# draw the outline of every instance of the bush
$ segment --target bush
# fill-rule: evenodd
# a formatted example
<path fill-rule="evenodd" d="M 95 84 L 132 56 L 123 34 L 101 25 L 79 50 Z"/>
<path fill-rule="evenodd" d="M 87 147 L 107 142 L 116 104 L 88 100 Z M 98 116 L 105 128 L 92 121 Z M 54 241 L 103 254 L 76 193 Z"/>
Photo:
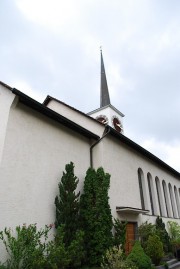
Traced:
<path fill-rule="evenodd" d="M 105 269 L 136 269 L 138 268 L 134 265 L 128 265 L 128 263 L 126 262 L 124 253 L 121 247 L 119 246 L 114 246 L 107 250 L 105 256 L 103 257 L 103 261 L 101 265 L 102 268 Z"/>
<path fill-rule="evenodd" d="M 151 224 L 153 223 L 148 223 L 147 221 L 143 223 L 139 226 L 138 231 L 140 238 L 141 245 L 143 248 L 145 250 L 147 246 L 147 243 L 149 236 L 154 234 L 155 232 L 155 225 Z"/>
<path fill-rule="evenodd" d="M 111 209 L 109 203 L 109 199 L 108 192 L 110 185 L 110 175 L 107 173 L 105 173 L 103 168 L 98 168 L 97 171 L 91 168 L 90 167 L 87 171 L 84 183 L 84 191 L 80 199 L 80 213 L 82 224 L 82 228 L 85 234 L 84 241 L 86 252 L 85 264 L 91 266 L 100 266 L 102 261 L 102 257 L 105 253 L 108 248 L 111 247 L 113 242 L 112 231 L 113 224 L 112 221 Z"/>
<path fill-rule="evenodd" d="M 158 216 L 156 220 L 156 235 L 158 235 L 160 239 L 163 244 L 163 249 L 165 253 L 167 253 L 171 251 L 170 237 L 169 236 L 167 231 L 166 230 L 164 222 L 163 222 L 161 217 Z"/>
<path fill-rule="evenodd" d="M 172 241 L 179 240 L 180 240 L 180 228 L 179 224 L 173 221 L 168 221 L 168 226 L 169 230 L 170 238 Z"/>
<path fill-rule="evenodd" d="M 130 254 L 128 255 L 127 260 L 128 263 L 131 263 L 137 266 L 138 269 L 150 269 L 151 267 L 151 260 L 145 253 L 139 241 L 136 241 L 134 245 Z"/>
<path fill-rule="evenodd" d="M 6 269 L 6 267 L 9 269 L 24 269 L 28 268 L 35 269 L 39 269 L 44 268 L 46 261 L 46 249 L 47 243 L 48 233 L 51 228 L 45 225 L 45 228 L 38 231 L 36 225 L 37 224 L 33 224 L 28 226 L 24 225 L 22 227 L 18 226 L 16 228 L 16 232 L 13 236 L 13 230 L 5 228 L 4 231 L 0 231 L 0 240 L 2 240 L 8 254 L 8 258 L 4 265 Z M 0 267 L 3 268 L 3 266 Z"/>
<path fill-rule="evenodd" d="M 66 246 L 64 242 L 64 238 L 65 234 L 63 225 L 62 225 L 58 227 L 57 232 L 55 236 L 55 240 L 49 243 L 47 253 L 48 253 L 47 258 L 47 268 L 50 269 L 54 269 L 59 268 L 63 269 L 68 268 L 80 268 L 82 259 L 84 258 L 83 241 L 84 233 L 81 231 L 77 231 L 74 237 L 75 237 L 71 242 L 69 246 Z"/>
<path fill-rule="evenodd" d="M 149 236 L 147 243 L 146 254 L 150 257 L 152 261 L 155 265 L 159 265 L 159 264 L 161 260 L 164 255 L 163 247 L 163 243 L 161 242 L 159 237 L 156 235 L 151 235 L 153 236 Z"/>
<path fill-rule="evenodd" d="M 125 252 L 126 235 L 126 228 L 127 222 L 120 221 L 119 219 L 114 219 L 113 228 L 114 226 L 114 234 L 113 243 L 116 247 L 117 246 L 121 245 L 122 250 Z"/>

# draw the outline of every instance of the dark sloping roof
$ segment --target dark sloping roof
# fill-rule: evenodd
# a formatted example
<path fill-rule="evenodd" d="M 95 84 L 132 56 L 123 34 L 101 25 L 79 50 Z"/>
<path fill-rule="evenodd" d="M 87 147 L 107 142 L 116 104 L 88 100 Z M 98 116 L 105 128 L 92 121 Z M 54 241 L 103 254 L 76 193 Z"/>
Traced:
<path fill-rule="evenodd" d="M 54 120 L 71 129 L 81 134 L 86 137 L 95 139 L 96 140 L 100 139 L 100 137 L 77 124 L 63 116 L 50 109 L 43 104 L 40 103 L 26 95 L 20 91 L 16 89 L 11 87 L 4 83 L 0 81 L 0 84 L 10 90 L 19 97 L 20 101 L 26 105 L 39 112 Z M 106 129 L 110 130 L 110 135 L 117 139 L 131 148 L 154 162 L 164 168 L 172 174 L 180 179 L 180 173 L 171 167 L 154 155 L 122 134 L 118 132 L 109 126 L 106 126 Z M 93 121 L 94 119 L 79 111 L 81 113 L 85 116 L 91 118 Z M 51 98 L 49 95 L 46 99 Z"/>
<path fill-rule="evenodd" d="M 157 157 L 151 153 L 147 150 L 142 147 L 122 134 L 118 132 L 112 128 L 108 126 L 105 128 L 110 128 L 110 135 L 111 135 L 119 140 L 128 146 L 136 151 L 154 162 L 162 167 L 168 171 L 172 174 L 180 179 L 180 173 L 174 169 Z"/>
<path fill-rule="evenodd" d="M 5 87 L 10 90 L 12 90 L 12 86 L 11 88 L 10 86 L 6 84 L 1 81 L 0 80 L 0 85 L 4 86 Z"/>
<path fill-rule="evenodd" d="M 86 129 L 81 126 L 77 124 L 65 117 L 52 110 L 40 103 L 26 95 L 20 91 L 14 88 L 11 91 L 19 97 L 20 102 L 21 102 L 26 105 L 48 117 L 73 130 L 88 138 L 91 138 L 96 140 L 99 139 L 99 136 Z"/>
<path fill-rule="evenodd" d="M 102 50 L 101 53 L 101 76 L 100 93 L 100 107 L 104 107 L 110 104 L 110 100 L 108 87 L 107 82 L 105 70 L 103 58 L 102 54 Z"/>

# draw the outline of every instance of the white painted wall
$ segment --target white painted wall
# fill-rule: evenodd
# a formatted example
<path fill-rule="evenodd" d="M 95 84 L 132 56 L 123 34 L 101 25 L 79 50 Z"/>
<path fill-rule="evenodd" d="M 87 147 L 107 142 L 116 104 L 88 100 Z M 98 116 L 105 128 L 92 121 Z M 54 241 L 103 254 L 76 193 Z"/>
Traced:
<path fill-rule="evenodd" d="M 80 180 L 79 188 L 81 189 L 86 170 L 90 167 L 90 154 L 89 152 L 90 144 L 89 140 L 45 117 L 35 112 L 21 104 L 17 104 L 17 107 L 10 111 L 4 148 L 4 152 L 0 169 L 0 179 L 1 183 L 0 194 L 0 210 L 1 214 L 0 229 L 6 226 L 14 227 L 17 225 L 25 223 L 36 223 L 40 226 L 54 222 L 55 218 L 55 213 L 54 200 L 58 191 L 57 187 L 64 169 L 65 165 L 71 161 L 75 163 L 75 172 Z"/>
<path fill-rule="evenodd" d="M 15 96 L 11 91 L 0 84 L 0 162 L 1 164 L 1 160 L 4 146 L 4 142 L 6 134 L 6 129 L 8 120 L 9 112 L 10 108 L 15 97 Z"/>
<path fill-rule="evenodd" d="M 55 100 L 50 100 L 50 101 L 47 106 L 49 108 L 53 110 L 63 116 L 69 119 L 90 131 L 98 135 L 98 136 L 102 136 L 104 130 L 104 126 L 90 117 L 85 114 L 82 113 L 62 103 L 60 103 Z"/>
<path fill-rule="evenodd" d="M 175 187 L 180 188 L 180 183 L 179 179 L 177 179 L 167 171 L 158 165 L 127 146 L 117 139 L 114 139 L 110 136 L 106 136 L 93 150 L 95 167 L 101 166 L 104 167 L 105 171 L 111 174 L 111 181 L 109 194 L 110 198 L 110 204 L 112 211 L 113 216 L 115 217 L 119 216 L 120 219 L 132 221 L 136 221 L 140 224 L 146 220 L 154 222 L 155 217 L 152 216 L 151 211 L 149 193 L 147 181 L 147 173 L 151 174 L 153 183 L 154 191 L 154 202 L 157 208 L 155 214 L 160 215 L 159 207 L 156 188 L 155 181 L 156 175 L 159 179 L 161 183 L 163 179 L 165 179 L 167 186 L 170 181 L 173 189 Z M 148 208 L 150 211 L 149 215 L 133 215 L 122 213 L 116 213 L 116 206 L 124 206 L 136 208 L 141 208 L 140 193 L 139 189 L 138 176 L 138 168 L 141 168 L 143 170 L 146 184 L 146 191 L 148 204 Z M 179 218 L 175 220 L 180 224 L 180 220 Z M 166 223 L 168 218 L 163 218 Z M 174 220 L 174 217 L 169 219 Z"/>
<path fill-rule="evenodd" d="M 91 141 L 84 137 L 18 102 L 18 98 L 14 99 L 14 95 L 9 91 L 2 89 L 0 101 L 3 118 L 0 127 L 0 153 L 2 157 L 0 165 L 0 211 L 1 217 L 0 226 L 0 230 L 9 226 L 14 227 L 18 225 L 34 223 L 38 223 L 39 228 L 55 221 L 55 210 L 54 201 L 55 197 L 58 192 L 58 184 L 60 180 L 66 164 L 72 161 L 75 165 L 75 173 L 80 180 L 78 188 L 82 190 L 85 174 L 90 165 L 90 149 Z M 180 181 L 158 165 L 127 146 L 117 139 L 108 135 L 93 148 L 93 161 L 95 169 L 101 166 L 111 175 L 109 195 L 113 217 L 118 217 L 122 220 L 136 221 L 140 224 L 146 220 L 154 222 L 157 216 L 145 215 L 139 215 L 123 213 L 116 214 L 116 206 L 124 206 L 128 207 L 141 208 L 140 194 L 138 180 L 138 168 L 142 168 L 146 183 L 147 205 L 150 211 L 150 205 L 149 192 L 147 182 L 147 173 L 151 174 L 155 191 L 156 189 L 154 180 L 157 175 L 161 183 L 165 179 L 167 186 L 170 181 L 173 189 L 175 185 L 178 191 L 180 187 Z M 103 133 L 104 126 L 89 118 L 63 105 L 59 113 L 85 127 L 89 125 L 88 129 L 93 132 L 100 135 Z M 157 215 L 159 210 L 156 190 L 154 194 L 154 201 L 157 205 Z M 164 218 L 165 223 L 169 220 L 175 220 L 172 218 Z"/>

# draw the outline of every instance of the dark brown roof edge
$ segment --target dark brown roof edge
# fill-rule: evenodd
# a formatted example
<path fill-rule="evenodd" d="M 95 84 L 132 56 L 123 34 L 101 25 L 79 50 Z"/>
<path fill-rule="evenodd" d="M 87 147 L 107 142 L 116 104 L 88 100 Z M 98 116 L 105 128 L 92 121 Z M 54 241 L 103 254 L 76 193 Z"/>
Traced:
<path fill-rule="evenodd" d="M 1 85 L 12 91 L 13 88 L 6 84 L 1 81 L 0 80 L 0 85 Z"/>
<path fill-rule="evenodd" d="M 150 152 L 134 142 L 122 134 L 117 132 L 117 131 L 110 127 L 109 126 L 110 130 L 110 134 L 120 140 L 125 144 L 132 148 L 138 152 L 145 156 L 154 162 L 158 164 L 162 167 L 166 169 L 168 171 L 180 179 L 180 173 L 167 164 L 157 157 Z"/>
<path fill-rule="evenodd" d="M 63 116 L 52 110 L 35 100 L 18 90 L 14 88 L 13 87 L 12 92 L 18 96 L 20 101 L 24 104 L 41 113 L 67 127 L 77 132 L 86 137 L 91 138 L 97 140 L 99 139 L 99 136 L 86 129 L 70 120 Z"/>

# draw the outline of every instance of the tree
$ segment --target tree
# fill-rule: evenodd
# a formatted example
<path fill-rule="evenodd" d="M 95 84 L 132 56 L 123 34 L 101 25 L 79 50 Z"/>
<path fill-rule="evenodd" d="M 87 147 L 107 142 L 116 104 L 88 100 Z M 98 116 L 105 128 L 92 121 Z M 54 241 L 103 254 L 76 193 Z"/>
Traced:
<path fill-rule="evenodd" d="M 56 196 L 55 200 L 56 212 L 56 218 L 55 225 L 56 229 L 59 226 L 63 225 L 64 227 L 64 242 L 66 246 L 69 246 L 71 242 L 75 237 L 76 232 L 79 228 L 79 200 L 80 192 L 76 193 L 76 189 L 79 181 L 75 175 L 74 174 L 74 165 L 71 161 L 69 164 L 66 164 L 65 169 L 66 172 L 63 172 L 63 177 L 62 175 L 61 181 L 58 186 L 59 188 L 59 196 Z"/>
<path fill-rule="evenodd" d="M 125 251 L 126 235 L 126 228 L 127 222 L 123 221 L 121 221 L 118 219 L 114 219 L 114 225 L 113 223 L 114 229 L 114 235 L 113 244 L 118 247 L 120 246 L 118 245 L 121 245 L 121 249 L 124 251 Z"/>
<path fill-rule="evenodd" d="M 146 254 L 150 257 L 153 263 L 157 266 L 159 265 L 161 260 L 164 255 L 163 246 L 163 244 L 160 239 L 155 233 L 154 235 L 150 235 L 147 242 Z"/>
<path fill-rule="evenodd" d="M 163 222 L 161 217 L 158 216 L 156 219 L 156 233 L 159 237 L 163 244 L 163 248 L 165 253 L 169 253 L 167 252 L 171 251 L 171 249 L 170 238 L 167 231 L 166 230 L 164 222 Z"/>
<path fill-rule="evenodd" d="M 140 238 L 141 245 L 143 248 L 145 250 L 147 246 L 147 242 L 150 235 L 152 235 L 156 233 L 156 226 L 154 224 L 150 223 L 149 223 L 146 221 L 140 225 L 138 229 L 138 231 Z"/>
<path fill-rule="evenodd" d="M 85 234 L 86 258 L 86 263 L 91 266 L 99 266 L 102 261 L 102 255 L 104 255 L 106 251 L 112 244 L 112 219 L 111 210 L 109 204 L 109 200 L 108 193 L 110 182 L 110 175 L 104 172 L 103 168 L 98 168 L 96 172 L 93 168 L 89 168 L 87 171 L 84 184 L 84 192 L 81 196 L 80 203 L 81 207 L 80 212 L 82 222 L 82 226 Z"/>
<path fill-rule="evenodd" d="M 129 255 L 128 256 L 126 261 L 129 263 L 131 263 L 137 266 L 138 269 L 150 269 L 151 267 L 151 260 L 145 253 L 139 241 L 136 241 Z"/>

